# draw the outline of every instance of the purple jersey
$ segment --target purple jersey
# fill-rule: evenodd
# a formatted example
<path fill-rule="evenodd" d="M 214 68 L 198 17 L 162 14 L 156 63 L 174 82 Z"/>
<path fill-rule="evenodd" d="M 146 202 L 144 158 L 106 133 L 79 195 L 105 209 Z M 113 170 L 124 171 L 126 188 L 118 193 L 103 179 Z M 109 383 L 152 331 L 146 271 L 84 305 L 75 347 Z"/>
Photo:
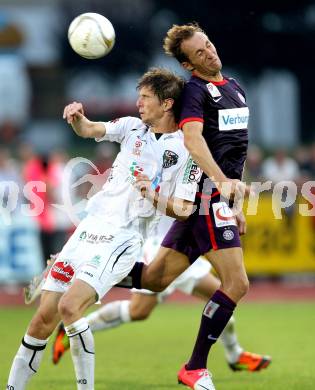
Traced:
<path fill-rule="evenodd" d="M 183 124 L 192 121 L 199 121 L 204 123 L 203 135 L 216 162 L 227 177 L 233 179 L 241 179 L 247 151 L 248 139 L 248 133 L 247 129 L 249 116 L 249 112 L 245 98 L 245 93 L 234 79 L 230 78 L 224 78 L 222 82 L 207 81 L 193 75 L 186 84 L 183 92 L 182 109 L 179 128 L 182 128 Z"/>

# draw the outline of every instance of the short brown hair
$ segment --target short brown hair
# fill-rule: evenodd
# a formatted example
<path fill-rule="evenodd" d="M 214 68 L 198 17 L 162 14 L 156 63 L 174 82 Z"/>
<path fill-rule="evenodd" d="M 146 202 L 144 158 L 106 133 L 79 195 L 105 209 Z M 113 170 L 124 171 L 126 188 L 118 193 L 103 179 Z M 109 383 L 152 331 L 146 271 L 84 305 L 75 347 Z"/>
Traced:
<path fill-rule="evenodd" d="M 176 119 L 178 115 L 180 106 L 180 101 L 181 95 L 184 85 L 184 80 L 180 77 L 173 73 L 163 68 L 151 68 L 139 79 L 137 87 L 138 90 L 144 87 L 150 87 L 153 93 L 157 96 L 161 102 L 166 99 L 170 98 L 174 100 L 173 109 Z"/>
<path fill-rule="evenodd" d="M 166 54 L 176 58 L 180 63 L 190 60 L 186 56 L 181 49 L 181 43 L 185 40 L 191 38 L 196 32 L 200 32 L 205 33 L 196 22 L 195 22 L 184 25 L 173 25 L 168 31 L 165 38 L 163 47 Z"/>

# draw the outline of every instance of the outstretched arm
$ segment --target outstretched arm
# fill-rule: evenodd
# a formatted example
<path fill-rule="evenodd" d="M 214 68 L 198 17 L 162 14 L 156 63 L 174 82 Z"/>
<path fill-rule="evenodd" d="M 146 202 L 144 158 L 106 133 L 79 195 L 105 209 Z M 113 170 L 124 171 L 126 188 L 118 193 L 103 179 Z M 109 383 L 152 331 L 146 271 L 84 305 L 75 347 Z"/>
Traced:
<path fill-rule="evenodd" d="M 102 138 L 106 133 L 106 129 L 104 123 L 100 122 L 94 122 L 89 120 L 84 116 L 84 112 L 83 105 L 77 102 L 73 102 L 64 108 L 63 117 L 67 122 L 67 123 L 71 125 L 75 133 L 79 136 L 85 138 Z"/>

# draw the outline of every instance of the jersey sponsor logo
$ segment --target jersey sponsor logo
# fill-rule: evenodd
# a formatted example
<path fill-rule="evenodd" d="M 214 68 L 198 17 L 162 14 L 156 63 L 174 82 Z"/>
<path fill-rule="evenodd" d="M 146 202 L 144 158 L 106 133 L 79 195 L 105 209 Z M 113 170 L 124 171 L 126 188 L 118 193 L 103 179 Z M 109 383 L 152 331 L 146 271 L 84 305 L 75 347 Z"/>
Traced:
<path fill-rule="evenodd" d="M 212 204 L 213 214 L 214 214 L 215 222 L 216 227 L 233 226 L 236 226 L 236 221 L 232 211 L 226 202 L 218 202 Z"/>
<path fill-rule="evenodd" d="M 91 244 L 107 243 L 112 241 L 114 237 L 114 236 L 110 234 L 108 235 L 101 235 L 85 232 L 87 231 L 84 231 L 80 233 L 79 237 L 79 241 L 84 241 Z"/>
<path fill-rule="evenodd" d="M 65 261 L 57 261 L 53 266 L 51 270 L 51 277 L 54 279 L 67 284 L 68 283 L 70 282 L 74 275 L 74 269 L 69 262 Z"/>
<path fill-rule="evenodd" d="M 206 85 L 206 86 L 212 98 L 216 101 L 215 99 L 218 98 L 222 98 L 222 96 L 220 92 L 216 86 L 212 83 L 211 82 Z"/>
<path fill-rule="evenodd" d="M 220 305 L 210 300 L 206 306 L 202 314 L 211 319 L 214 315 L 215 313 L 218 309 Z"/>
<path fill-rule="evenodd" d="M 223 234 L 223 238 L 228 241 L 229 241 L 233 240 L 234 236 L 234 232 L 232 230 L 228 229 L 227 229 L 225 230 L 224 230 Z"/>
<path fill-rule="evenodd" d="M 226 131 L 240 129 L 245 129 L 248 127 L 249 115 L 249 111 L 248 107 L 241 107 L 243 108 L 238 108 L 219 110 L 218 113 L 218 123 L 220 131 Z"/>
<path fill-rule="evenodd" d="M 177 164 L 179 156 L 174 152 L 169 150 L 165 150 L 163 157 L 163 168 L 168 168 L 172 166 Z"/>
<path fill-rule="evenodd" d="M 202 173 L 202 171 L 195 161 L 190 157 L 189 158 L 187 162 L 183 178 L 183 184 L 191 183 L 193 182 L 197 182 L 200 180 Z"/>

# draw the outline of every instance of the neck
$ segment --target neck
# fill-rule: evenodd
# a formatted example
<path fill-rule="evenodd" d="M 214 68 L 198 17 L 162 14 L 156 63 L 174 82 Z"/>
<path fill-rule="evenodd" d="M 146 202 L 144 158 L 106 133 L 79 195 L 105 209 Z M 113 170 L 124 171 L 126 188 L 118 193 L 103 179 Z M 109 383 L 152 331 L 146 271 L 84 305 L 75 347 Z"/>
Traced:
<path fill-rule="evenodd" d="M 207 81 L 212 81 L 219 82 L 223 80 L 223 77 L 220 71 L 216 72 L 217 73 L 208 74 L 202 73 L 196 70 L 192 73 L 198 77 Z"/>
<path fill-rule="evenodd" d="M 172 113 L 171 115 L 164 116 L 163 118 L 159 119 L 156 123 L 152 123 L 150 128 L 153 133 L 170 133 L 174 132 L 178 130 L 178 125 L 175 120 L 175 119 Z"/>

